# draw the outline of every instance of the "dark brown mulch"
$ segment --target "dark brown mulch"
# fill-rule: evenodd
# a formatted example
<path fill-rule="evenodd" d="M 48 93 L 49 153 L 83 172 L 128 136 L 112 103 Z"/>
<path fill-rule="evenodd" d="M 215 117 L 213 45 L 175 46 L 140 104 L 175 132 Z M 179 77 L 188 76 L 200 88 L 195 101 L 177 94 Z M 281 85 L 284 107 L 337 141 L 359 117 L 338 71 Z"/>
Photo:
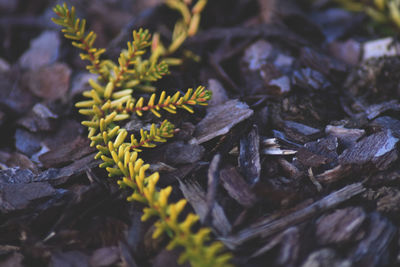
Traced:
<path fill-rule="evenodd" d="M 141 155 L 161 177 L 159 186 L 173 185 L 173 200 L 185 197 L 204 224 L 213 228 L 214 238 L 221 240 L 234 256 L 233 263 L 237 266 L 372 266 L 399 266 L 400 188 L 399 140 L 400 136 L 400 63 L 396 38 L 382 39 L 386 30 L 371 26 L 366 16 L 347 12 L 321 0 L 311 7 L 304 1 L 242 0 L 210 0 L 203 14 L 200 33 L 188 40 L 176 56 L 184 56 L 183 50 L 189 50 L 201 57 L 200 63 L 185 57 L 183 66 L 171 68 L 171 75 L 156 84 L 169 92 L 203 84 L 213 91 L 213 98 L 208 108 L 197 108 L 194 116 L 183 111 L 177 116 L 165 114 L 180 130 L 168 143 L 144 151 Z M 0 1 L 0 195 L 0 266 L 175 266 L 179 251 L 165 250 L 166 239 L 152 240 L 152 222 L 141 222 L 142 206 L 124 201 L 129 192 L 120 190 L 93 158 L 95 150 L 90 147 L 74 103 L 82 98 L 79 94 L 88 88 L 87 80 L 94 76 L 87 73 L 77 51 L 61 35 L 50 19 L 56 0 Z M 178 14 L 162 5 L 162 1 L 126 0 L 88 1 L 66 1 L 76 6 L 79 15 L 88 19 L 89 26 L 98 33 L 97 46 L 108 48 L 107 57 L 115 59 L 135 28 L 145 27 L 158 32 L 167 40 Z M 150 114 L 140 119 L 134 117 L 124 126 L 134 133 L 157 119 Z"/>

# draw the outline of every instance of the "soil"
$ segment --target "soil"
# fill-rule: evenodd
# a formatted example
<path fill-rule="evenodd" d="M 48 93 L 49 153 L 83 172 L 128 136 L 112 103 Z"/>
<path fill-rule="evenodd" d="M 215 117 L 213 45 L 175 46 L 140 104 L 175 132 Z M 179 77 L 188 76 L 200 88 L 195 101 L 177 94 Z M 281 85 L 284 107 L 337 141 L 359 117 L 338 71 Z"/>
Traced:
<path fill-rule="evenodd" d="M 400 120 L 400 47 L 396 38 L 398 29 L 372 22 L 365 14 L 346 11 L 328 1 L 218 0 L 209 2 L 203 12 L 199 32 L 188 40 L 173 56 L 183 58 L 183 65 L 170 67 L 170 74 L 157 83 L 156 87 L 171 93 L 204 84 L 214 94 L 208 107 L 196 107 L 193 115 L 182 110 L 177 116 L 163 113 L 177 128 L 176 135 L 167 142 L 142 152 L 141 157 L 161 174 L 159 186 L 173 185 L 172 199 L 187 198 L 191 210 L 200 216 L 202 224 L 212 228 L 214 239 L 221 240 L 233 256 L 232 263 L 236 266 L 341 266 L 400 266 L 399 230 L 400 224 L 400 162 L 399 158 Z M 0 185 L 0 266 L 178 266 L 179 250 L 166 251 L 167 238 L 152 239 L 152 221 L 141 222 L 142 205 L 126 201 L 129 192 L 119 188 L 94 158 L 96 151 L 89 146 L 86 128 L 79 123 L 85 118 L 77 112 L 74 103 L 84 98 L 80 94 L 89 88 L 88 79 L 96 76 L 87 72 L 77 50 L 60 34 L 60 28 L 51 22 L 52 8 L 58 0 L 0 1 Z M 68 0 L 67 4 L 76 6 L 78 15 L 87 19 L 89 28 L 98 34 L 96 46 L 108 48 L 104 57 L 115 60 L 131 36 L 131 31 L 142 27 L 161 34 L 162 41 L 168 42 L 178 14 L 163 5 L 163 1 L 129 0 Z M 122 124 L 133 134 L 159 120 L 150 113 L 140 118 L 134 117 Z M 147 93 L 139 92 L 140 96 L 149 97 Z"/>

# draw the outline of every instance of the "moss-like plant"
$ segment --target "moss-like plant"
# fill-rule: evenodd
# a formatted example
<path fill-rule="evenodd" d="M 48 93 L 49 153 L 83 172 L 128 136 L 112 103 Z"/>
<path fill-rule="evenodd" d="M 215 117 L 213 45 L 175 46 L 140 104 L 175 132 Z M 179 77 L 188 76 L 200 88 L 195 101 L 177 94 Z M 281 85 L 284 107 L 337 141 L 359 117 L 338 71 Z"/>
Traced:
<path fill-rule="evenodd" d="M 369 16 L 376 22 L 382 24 L 391 24 L 395 26 L 400 31 L 400 0 L 333 0 L 338 3 L 346 9 L 351 11 L 358 12 L 364 12 Z"/>
<path fill-rule="evenodd" d="M 182 18 L 175 27 L 171 45 L 166 50 L 161 44 L 158 37 L 152 39 L 148 31 L 142 29 L 133 32 L 133 41 L 127 43 L 127 49 L 121 52 L 117 64 L 109 60 L 102 60 L 101 56 L 106 50 L 94 47 L 96 36 L 93 32 L 86 33 L 85 21 L 76 17 L 74 7 L 70 8 L 65 4 L 55 6 L 54 11 L 58 17 L 52 19 L 55 23 L 62 26 L 65 37 L 72 40 L 73 45 L 82 50 L 81 58 L 89 62 L 87 67 L 90 72 L 98 75 L 98 81 L 89 80 L 92 89 L 83 93 L 87 100 L 76 103 L 80 113 L 90 118 L 81 123 L 88 128 L 91 145 L 98 149 L 96 159 L 103 159 L 100 167 L 106 169 L 110 177 L 117 177 L 119 186 L 132 190 L 132 194 L 128 197 L 128 201 L 137 201 L 144 204 L 142 220 L 146 220 L 151 217 L 156 217 L 154 239 L 165 233 L 170 239 L 167 249 L 172 249 L 179 246 L 184 249 L 178 261 L 181 263 L 187 260 L 194 266 L 230 266 L 229 261 L 232 255 L 223 252 L 224 246 L 219 241 L 209 242 L 211 229 L 204 227 L 196 231 L 192 228 L 200 218 L 193 213 L 183 216 L 182 211 L 188 202 L 184 199 L 172 204 L 168 199 L 172 190 L 171 186 L 161 189 L 156 186 L 160 175 L 156 172 L 148 175 L 147 171 L 150 166 L 140 159 L 138 153 L 142 147 L 153 147 L 159 142 L 164 142 L 174 134 L 174 125 L 165 119 L 160 125 L 152 125 L 150 131 L 140 130 L 140 138 L 137 138 L 119 125 L 121 121 L 126 120 L 135 115 L 141 116 L 143 112 L 150 111 L 159 118 L 161 109 L 174 114 L 178 108 L 193 112 L 192 105 L 206 105 L 211 96 L 210 92 L 200 85 L 196 90 L 190 89 L 182 96 L 178 92 L 168 97 L 164 91 L 157 96 L 154 92 L 147 101 L 142 97 L 137 99 L 132 95 L 135 89 L 145 89 L 155 81 L 168 73 L 168 66 L 163 58 L 177 50 L 187 37 L 194 34 L 197 30 L 200 18 L 200 13 L 207 1 L 200 0 L 189 10 L 188 1 L 169 0 L 165 3 L 181 12 Z M 151 53 L 147 58 L 143 57 L 151 45 Z"/>

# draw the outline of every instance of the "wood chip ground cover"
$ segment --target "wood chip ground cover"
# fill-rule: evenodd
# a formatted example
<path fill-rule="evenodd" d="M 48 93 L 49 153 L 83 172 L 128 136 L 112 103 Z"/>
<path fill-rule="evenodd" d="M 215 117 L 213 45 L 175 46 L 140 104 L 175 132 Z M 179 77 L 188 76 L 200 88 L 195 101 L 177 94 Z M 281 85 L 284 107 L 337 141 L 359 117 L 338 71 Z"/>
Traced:
<path fill-rule="evenodd" d="M 236 266 L 333 266 L 400 266 L 399 232 L 400 178 L 399 142 L 400 138 L 400 66 L 396 38 L 378 27 L 372 27 L 368 17 L 337 8 L 328 1 L 310 1 L 236 0 L 209 1 L 203 14 L 199 33 L 188 40 L 176 56 L 184 58 L 183 66 L 171 67 L 171 74 L 156 85 L 168 92 L 204 84 L 215 94 L 210 106 L 197 108 L 194 115 L 182 112 L 178 116 L 166 115 L 180 130 L 172 140 L 153 149 L 145 149 L 141 155 L 161 176 L 159 186 L 173 185 L 172 199 L 185 197 L 204 224 L 213 228 L 213 238 L 221 240 L 234 256 L 232 263 Z M 165 250 L 166 239 L 152 239 L 152 222 L 141 222 L 142 206 L 124 201 L 128 193 L 120 190 L 113 179 L 109 179 L 93 158 L 94 150 L 88 146 L 85 129 L 80 124 L 82 118 L 72 104 L 81 99 L 80 93 L 88 87 L 87 80 L 92 77 L 85 69 L 76 50 L 63 39 L 49 18 L 54 1 L 40 0 L 28 1 L 0 1 L 0 186 L 0 266 L 177 266 L 178 251 Z M 167 37 L 177 16 L 159 1 L 79 1 L 71 1 L 99 36 L 97 46 L 108 48 L 107 57 L 114 58 L 130 37 L 132 29 L 144 27 L 160 32 L 162 39 Z M 151 113 L 139 119 L 133 117 L 125 126 L 131 133 L 158 121 Z M 193 61 L 187 51 L 199 56 L 200 61 Z"/>

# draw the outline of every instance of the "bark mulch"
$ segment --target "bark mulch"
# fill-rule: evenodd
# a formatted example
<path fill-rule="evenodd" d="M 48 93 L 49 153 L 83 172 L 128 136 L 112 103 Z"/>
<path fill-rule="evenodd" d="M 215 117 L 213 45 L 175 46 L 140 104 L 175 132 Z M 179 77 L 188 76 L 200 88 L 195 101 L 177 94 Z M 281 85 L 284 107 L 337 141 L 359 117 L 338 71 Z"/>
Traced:
<path fill-rule="evenodd" d="M 187 198 L 192 210 L 200 216 L 202 224 L 212 227 L 214 238 L 221 240 L 234 256 L 232 262 L 237 266 L 328 266 L 337 267 L 366 266 L 375 267 L 400 265 L 399 235 L 400 219 L 400 169 L 399 152 L 400 124 L 400 47 L 395 36 L 388 36 L 385 29 L 371 26 L 368 16 L 348 12 L 324 0 L 310 6 L 310 1 L 234 0 L 209 1 L 203 14 L 199 33 L 188 40 L 175 56 L 184 58 L 183 66 L 171 67 L 171 74 L 156 84 L 169 92 L 204 85 L 214 93 L 209 107 L 197 107 L 194 115 L 181 111 L 178 116 L 165 114 L 179 129 L 175 137 L 153 149 L 145 149 L 140 156 L 161 174 L 159 186 L 174 186 L 172 199 Z M 50 20 L 56 0 L 0 1 L 0 184 L 0 266 L 176 266 L 180 250 L 166 251 L 167 238 L 152 239 L 152 222 L 141 222 L 142 206 L 126 202 L 127 192 L 120 189 L 94 159 L 95 149 L 91 148 L 74 103 L 82 99 L 81 92 L 89 88 L 87 81 L 94 76 L 86 71 L 78 51 L 65 40 Z M 69 0 L 69 5 L 75 5 L 79 16 L 87 18 L 89 27 L 98 33 L 97 46 L 107 48 L 106 58 L 115 59 L 130 38 L 132 29 L 144 27 L 157 32 L 167 41 L 178 14 L 162 5 L 162 1 L 128 0 L 89 1 Z M 125 126 L 132 134 L 148 126 L 157 119 L 150 113 L 141 118 L 132 117 Z M 187 56 L 187 50 L 199 57 L 198 62 Z"/>

